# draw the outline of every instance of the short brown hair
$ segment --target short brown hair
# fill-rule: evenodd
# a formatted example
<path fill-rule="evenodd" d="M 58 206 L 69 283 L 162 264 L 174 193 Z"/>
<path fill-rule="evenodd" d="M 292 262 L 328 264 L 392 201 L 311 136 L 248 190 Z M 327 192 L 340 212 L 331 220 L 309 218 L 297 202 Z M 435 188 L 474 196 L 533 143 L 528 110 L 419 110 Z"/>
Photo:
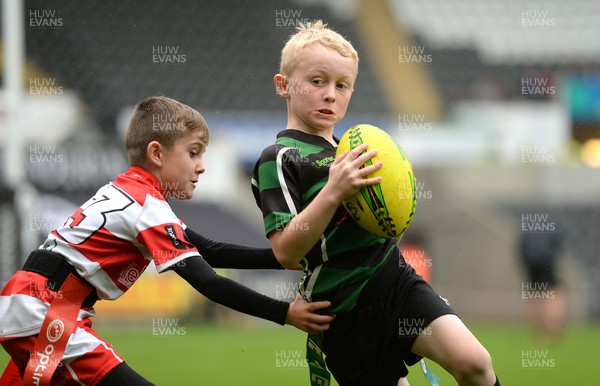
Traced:
<path fill-rule="evenodd" d="M 146 150 L 149 143 L 155 140 L 167 148 L 172 147 L 176 140 L 198 130 L 203 133 L 206 143 L 208 143 L 209 131 L 205 120 L 199 112 L 180 102 L 164 96 L 153 96 L 139 102 L 135 107 L 128 127 L 125 142 L 129 162 L 130 166 L 144 166 L 146 162 Z"/>

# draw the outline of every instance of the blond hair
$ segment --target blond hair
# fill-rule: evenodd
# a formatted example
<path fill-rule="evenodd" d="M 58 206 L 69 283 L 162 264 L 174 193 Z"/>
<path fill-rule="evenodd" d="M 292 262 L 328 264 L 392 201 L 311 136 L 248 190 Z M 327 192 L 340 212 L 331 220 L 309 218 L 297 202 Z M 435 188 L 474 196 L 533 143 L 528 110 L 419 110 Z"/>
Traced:
<path fill-rule="evenodd" d="M 296 33 L 291 36 L 282 49 L 280 67 L 280 72 L 285 75 L 290 75 L 296 67 L 300 59 L 301 55 L 303 49 L 317 43 L 334 50 L 344 57 L 351 57 L 355 62 L 355 67 L 356 75 L 358 72 L 358 64 L 359 60 L 357 52 L 351 44 L 351 43 L 338 33 L 331 29 L 321 19 L 304 24 L 302 23 L 298 25 Z"/>
<path fill-rule="evenodd" d="M 164 96 L 153 96 L 139 102 L 134 109 L 127 131 L 125 142 L 129 164 L 133 166 L 146 166 L 146 150 L 149 143 L 155 140 L 168 149 L 172 147 L 177 139 L 184 137 L 190 133 L 198 131 L 202 133 L 204 141 L 208 143 L 209 131 L 205 120 L 199 112 L 180 102 Z"/>

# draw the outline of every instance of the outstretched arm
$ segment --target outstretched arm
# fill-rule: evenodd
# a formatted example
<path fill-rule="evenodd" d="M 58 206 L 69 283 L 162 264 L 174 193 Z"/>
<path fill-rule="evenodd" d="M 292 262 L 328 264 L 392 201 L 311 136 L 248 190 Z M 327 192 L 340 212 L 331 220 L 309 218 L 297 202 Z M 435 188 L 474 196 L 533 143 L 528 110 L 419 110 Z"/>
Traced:
<path fill-rule="evenodd" d="M 173 270 L 197 290 L 211 300 L 240 312 L 282 324 L 289 324 L 309 333 L 315 333 L 327 330 L 333 317 L 329 315 L 322 315 L 314 313 L 330 306 L 330 302 L 326 301 L 309 303 L 298 297 L 290 304 L 270 298 L 254 291 L 236 282 L 218 275 L 201 256 L 192 256 L 173 266 Z"/>
<path fill-rule="evenodd" d="M 197 249 L 206 262 L 211 266 L 215 268 L 259 269 L 283 269 L 270 248 L 256 248 L 233 244 L 215 241 L 207 238 L 195 232 L 188 227 L 185 232 L 188 239 Z"/>

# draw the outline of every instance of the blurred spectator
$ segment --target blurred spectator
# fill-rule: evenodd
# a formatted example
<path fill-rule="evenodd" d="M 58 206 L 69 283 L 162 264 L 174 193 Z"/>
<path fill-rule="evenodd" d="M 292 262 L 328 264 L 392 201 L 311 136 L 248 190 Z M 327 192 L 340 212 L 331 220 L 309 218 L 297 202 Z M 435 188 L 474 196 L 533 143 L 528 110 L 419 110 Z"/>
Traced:
<path fill-rule="evenodd" d="M 561 339 L 565 322 L 565 295 L 560 281 L 556 274 L 556 260 L 560 252 L 562 241 L 561 234 L 556 231 L 544 232 L 538 231 L 536 232 L 522 232 L 520 248 L 520 257 L 526 273 L 527 281 L 522 284 L 522 297 L 526 304 L 527 319 L 532 331 L 534 342 L 538 344 L 550 343 Z"/>

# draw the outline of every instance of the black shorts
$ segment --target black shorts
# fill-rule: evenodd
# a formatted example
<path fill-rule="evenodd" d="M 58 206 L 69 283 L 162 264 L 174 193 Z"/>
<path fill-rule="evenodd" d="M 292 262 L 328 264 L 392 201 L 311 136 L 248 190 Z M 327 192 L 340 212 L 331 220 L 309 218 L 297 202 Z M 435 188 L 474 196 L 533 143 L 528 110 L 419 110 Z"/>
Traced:
<path fill-rule="evenodd" d="M 438 317 L 449 314 L 456 314 L 452 307 L 431 288 L 405 261 L 396 249 L 386 264 L 369 282 L 361 294 L 357 306 L 351 312 L 337 315 L 330 328 L 324 335 L 323 347 L 328 368 L 340 386 L 396 386 L 399 379 L 409 374 L 406 366 L 416 364 L 422 358 L 410 352 L 417 335 L 429 333 L 427 326 Z"/>
<path fill-rule="evenodd" d="M 554 266 L 549 262 L 540 262 L 533 264 L 528 264 L 526 267 L 528 279 L 533 286 L 533 288 L 552 288 L 557 286 L 560 284 L 558 279 L 555 273 Z"/>

